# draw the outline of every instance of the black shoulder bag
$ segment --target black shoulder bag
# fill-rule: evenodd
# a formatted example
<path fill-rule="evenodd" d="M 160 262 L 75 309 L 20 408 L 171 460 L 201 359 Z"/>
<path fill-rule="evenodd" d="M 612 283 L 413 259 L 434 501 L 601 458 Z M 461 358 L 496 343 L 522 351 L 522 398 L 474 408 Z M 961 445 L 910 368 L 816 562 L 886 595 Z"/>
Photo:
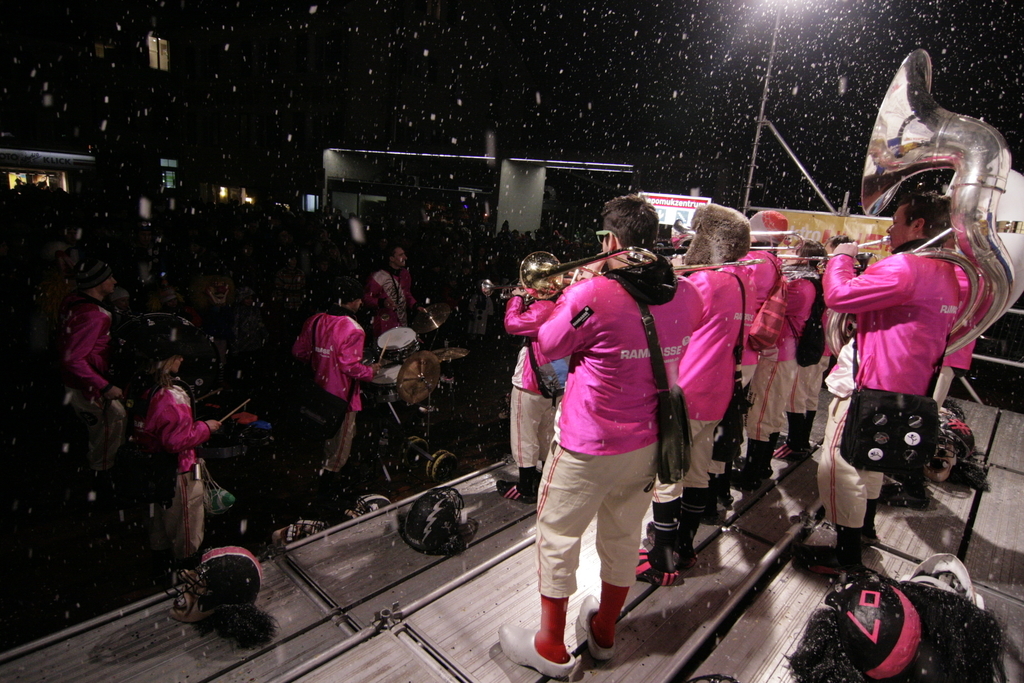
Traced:
<path fill-rule="evenodd" d="M 840 454 L 855 468 L 870 471 L 892 473 L 920 470 L 935 454 L 940 428 L 937 402 L 930 397 L 871 389 L 857 388 L 852 394 L 840 445 Z M 856 343 L 854 339 L 853 377 L 856 381 L 858 366 Z"/>
<path fill-rule="evenodd" d="M 658 339 L 653 317 L 646 304 L 637 301 L 648 342 L 655 383 L 658 393 L 659 452 L 657 473 L 659 481 L 664 484 L 671 484 L 679 482 L 689 468 L 690 458 L 691 437 L 685 403 L 682 391 L 675 382 L 669 387 L 665 370 L 663 357 Z"/>
<path fill-rule="evenodd" d="M 712 456 L 713 461 L 730 462 L 739 455 L 743 440 L 745 416 L 752 404 L 748 398 L 742 379 L 742 357 L 745 344 L 744 333 L 746 326 L 746 308 L 745 304 L 746 292 L 742 282 L 737 274 L 727 271 L 719 271 L 730 275 L 736 280 L 741 296 L 741 322 L 736 343 L 733 350 L 735 365 L 732 397 L 716 432 L 716 438 Z"/>

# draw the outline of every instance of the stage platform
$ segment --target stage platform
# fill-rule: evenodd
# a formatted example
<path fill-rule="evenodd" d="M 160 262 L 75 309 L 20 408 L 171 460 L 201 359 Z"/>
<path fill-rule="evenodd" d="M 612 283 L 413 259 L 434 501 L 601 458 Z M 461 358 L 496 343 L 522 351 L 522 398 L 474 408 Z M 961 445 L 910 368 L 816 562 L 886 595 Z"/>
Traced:
<path fill-rule="evenodd" d="M 497 630 L 504 623 L 535 627 L 539 621 L 532 507 L 496 495 L 494 479 L 514 474 L 514 466 L 500 464 L 449 482 L 463 493 L 468 515 L 479 525 L 466 552 L 450 558 L 423 555 L 411 549 L 399 536 L 400 519 L 415 497 L 295 543 L 264 563 L 265 583 L 257 604 L 275 617 L 281 627 L 273 643 L 256 650 L 241 650 L 213 634 L 202 637 L 192 626 L 169 619 L 170 598 L 161 594 L 0 655 L 0 680 L 101 682 L 312 681 L 520 682 L 544 680 L 539 674 L 511 663 L 499 650 Z M 570 601 L 566 643 L 581 656 L 571 681 L 684 681 L 699 675 L 724 674 L 744 683 L 791 680 L 785 656 L 795 648 L 810 614 L 822 604 L 831 582 L 792 565 L 788 546 L 807 535 L 811 543 L 828 543 L 832 530 L 815 519 L 819 506 L 813 460 L 799 463 L 774 462 L 775 478 L 753 494 L 734 491 L 736 503 L 717 525 L 699 527 L 699 564 L 686 572 L 684 584 L 660 589 L 640 582 L 631 588 L 619 627 L 616 656 L 605 664 L 592 661 L 574 621 L 582 600 L 600 587 L 592 527 L 584 540 L 577 592 Z M 879 543 L 865 549 L 865 564 L 899 579 L 929 554 L 948 551 L 963 558 L 991 610 L 1000 618 L 1008 641 L 1005 660 L 1009 681 L 1024 680 L 1024 477 L 1024 416 L 964 403 L 979 448 L 989 453 L 991 491 L 979 494 L 956 484 L 928 484 L 932 502 L 924 512 L 878 506 Z M 821 440 L 824 404 L 813 437 Z"/>

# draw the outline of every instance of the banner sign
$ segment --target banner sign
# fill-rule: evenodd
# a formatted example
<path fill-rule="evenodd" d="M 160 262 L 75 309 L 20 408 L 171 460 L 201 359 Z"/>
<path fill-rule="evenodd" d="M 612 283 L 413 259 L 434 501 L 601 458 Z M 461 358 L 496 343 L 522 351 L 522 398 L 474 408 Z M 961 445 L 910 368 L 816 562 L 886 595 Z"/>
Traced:
<path fill-rule="evenodd" d="M 29 169 L 90 170 L 95 168 L 95 158 L 88 155 L 43 151 L 0 148 L 0 167 L 22 168 Z"/>
<path fill-rule="evenodd" d="M 683 228 L 689 228 L 693 213 L 698 207 L 711 203 L 711 198 L 679 195 L 643 193 L 643 197 L 654 206 L 658 214 L 660 225 L 674 225 L 677 220 L 682 221 Z"/>
<path fill-rule="evenodd" d="M 824 212 L 817 212 L 778 210 L 788 218 L 790 230 L 797 231 L 805 240 L 813 240 L 823 243 L 830 237 L 836 235 L 846 235 L 860 244 L 885 238 L 892 223 L 891 217 L 839 216 Z M 862 250 L 874 253 L 880 258 L 890 255 L 888 245 L 880 244 Z"/>

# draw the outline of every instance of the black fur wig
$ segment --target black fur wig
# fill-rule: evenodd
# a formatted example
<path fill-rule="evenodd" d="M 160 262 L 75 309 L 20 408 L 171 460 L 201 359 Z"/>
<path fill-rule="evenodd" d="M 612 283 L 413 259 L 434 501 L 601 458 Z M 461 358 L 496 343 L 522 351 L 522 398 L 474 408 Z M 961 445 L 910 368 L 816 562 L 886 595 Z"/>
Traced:
<path fill-rule="evenodd" d="M 211 616 L 195 624 L 201 634 L 206 635 L 215 630 L 222 637 L 235 640 L 240 647 L 249 649 L 271 642 L 277 631 L 277 622 L 271 615 L 252 604 L 239 604 L 218 606 Z"/>
<path fill-rule="evenodd" d="M 1005 672 L 1002 665 L 1003 639 L 1001 628 L 992 613 L 978 607 L 961 595 L 925 584 L 908 581 L 898 583 L 882 579 L 899 588 L 915 607 L 921 620 L 921 641 L 914 661 L 899 675 L 884 680 L 894 683 L 978 683 L 1005 682 Z M 873 681 L 854 666 L 844 647 L 839 626 L 842 615 L 836 608 L 818 609 L 811 617 L 797 649 L 788 659 L 794 678 L 798 683 L 864 683 Z"/>

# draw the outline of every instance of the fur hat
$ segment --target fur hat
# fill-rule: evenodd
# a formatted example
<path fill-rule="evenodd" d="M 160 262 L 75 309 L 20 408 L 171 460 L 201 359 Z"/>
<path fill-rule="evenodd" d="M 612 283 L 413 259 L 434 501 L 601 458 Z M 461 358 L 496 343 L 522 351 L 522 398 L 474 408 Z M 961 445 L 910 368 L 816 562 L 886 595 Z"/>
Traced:
<path fill-rule="evenodd" d="M 737 261 L 749 252 L 750 244 L 750 223 L 739 211 L 716 204 L 708 204 L 698 208 L 692 217 L 691 226 L 695 233 L 685 257 L 685 263 L 689 265 L 704 264 L 714 264 Z"/>

